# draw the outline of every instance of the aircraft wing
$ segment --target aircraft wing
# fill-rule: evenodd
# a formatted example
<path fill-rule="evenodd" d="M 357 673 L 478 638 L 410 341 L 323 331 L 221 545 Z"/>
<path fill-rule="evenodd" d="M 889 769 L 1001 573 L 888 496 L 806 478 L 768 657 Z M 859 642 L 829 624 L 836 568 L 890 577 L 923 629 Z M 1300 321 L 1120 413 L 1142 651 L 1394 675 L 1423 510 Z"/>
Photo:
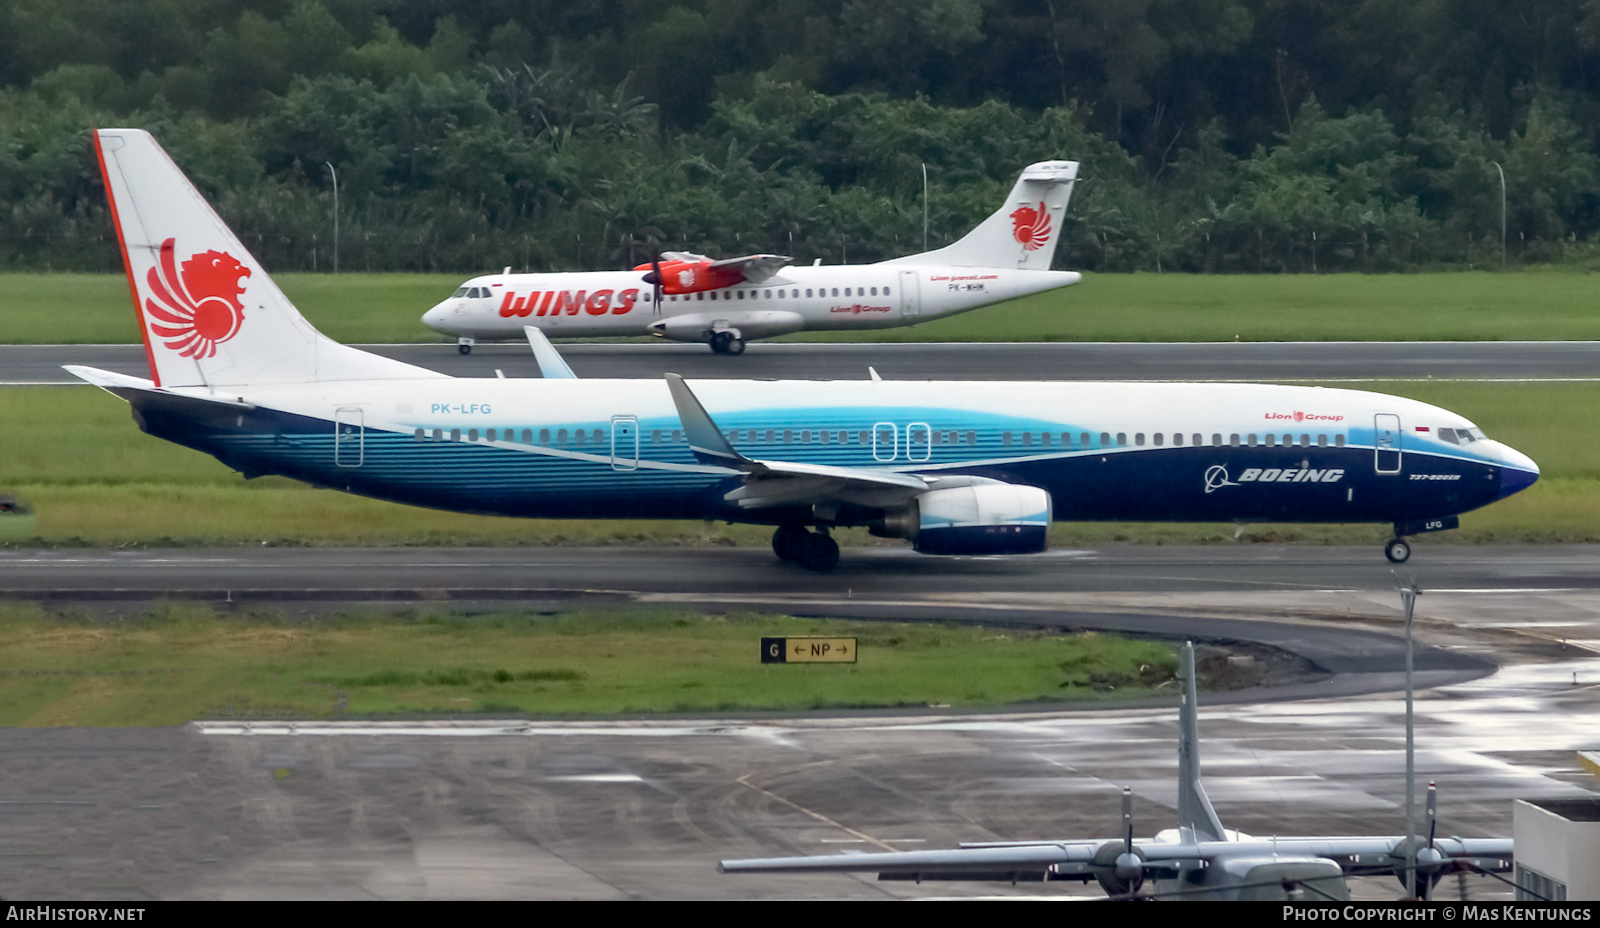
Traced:
<path fill-rule="evenodd" d="M 738 268 L 747 282 L 757 284 L 766 280 L 792 261 L 792 257 L 767 254 L 758 254 L 734 258 L 724 259 L 712 262 L 709 267 L 714 269 L 731 268 Z"/>
<path fill-rule="evenodd" d="M 746 510 L 785 505 L 800 505 L 839 501 L 884 508 L 898 506 L 933 486 L 954 486 L 961 482 L 993 482 L 971 477 L 940 478 L 926 477 L 884 470 L 750 459 L 737 451 L 704 409 L 680 375 L 667 372 L 666 379 L 692 452 L 701 463 L 727 467 L 744 474 L 744 483 L 724 496 Z"/>
<path fill-rule="evenodd" d="M 721 861 L 717 871 L 724 873 L 872 872 L 909 878 L 972 880 L 1009 880 L 1030 874 L 1040 879 L 1058 864 L 1091 863 L 1097 846 L 1095 842 L 1074 841 L 1053 844 L 1019 845 L 935 851 L 918 851 L 736 860 Z"/>

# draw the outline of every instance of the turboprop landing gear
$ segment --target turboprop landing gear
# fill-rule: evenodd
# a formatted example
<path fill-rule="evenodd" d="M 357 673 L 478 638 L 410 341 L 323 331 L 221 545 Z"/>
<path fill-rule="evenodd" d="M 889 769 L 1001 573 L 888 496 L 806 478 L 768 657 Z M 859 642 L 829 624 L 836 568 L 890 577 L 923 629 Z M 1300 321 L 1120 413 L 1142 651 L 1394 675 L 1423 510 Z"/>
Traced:
<path fill-rule="evenodd" d="M 745 349 L 745 341 L 732 332 L 725 331 L 714 333 L 708 342 L 713 353 L 732 355 L 736 356 L 742 354 Z"/>
<path fill-rule="evenodd" d="M 472 338 L 460 337 L 457 341 L 458 352 L 462 355 L 469 355 L 476 341 Z"/>
<path fill-rule="evenodd" d="M 1399 537 L 1389 540 L 1385 547 L 1385 555 L 1392 563 L 1405 563 L 1411 555 L 1411 547 L 1408 541 Z"/>
<path fill-rule="evenodd" d="M 775 531 L 772 541 L 774 553 L 782 560 L 794 562 L 807 569 L 819 572 L 829 571 L 837 565 L 839 558 L 839 548 L 837 542 L 821 531 L 813 532 L 792 526 L 783 526 Z"/>

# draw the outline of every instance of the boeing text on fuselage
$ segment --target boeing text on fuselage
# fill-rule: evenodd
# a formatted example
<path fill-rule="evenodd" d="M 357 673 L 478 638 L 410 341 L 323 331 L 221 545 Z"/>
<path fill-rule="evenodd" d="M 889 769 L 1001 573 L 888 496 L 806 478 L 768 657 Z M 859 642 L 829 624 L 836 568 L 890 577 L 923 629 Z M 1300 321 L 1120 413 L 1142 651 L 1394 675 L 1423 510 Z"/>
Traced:
<path fill-rule="evenodd" d="M 472 278 L 423 316 L 424 324 L 456 337 L 463 354 L 479 339 L 522 338 L 522 325 L 533 324 L 552 336 L 596 337 L 650 334 L 672 340 L 707 343 L 718 353 L 740 354 L 746 341 L 806 330 L 883 328 L 908 325 L 1078 283 L 1080 274 L 1050 270 L 1077 173 L 1076 162 L 1047 161 L 1025 168 L 1004 205 L 962 239 L 941 249 L 869 265 L 790 266 L 788 256 L 760 254 L 717 260 L 687 252 L 669 252 L 630 271 L 534 274 L 505 273 Z"/>
<path fill-rule="evenodd" d="M 1382 522 L 1396 527 L 1388 555 L 1404 560 L 1407 535 L 1453 527 L 1459 515 L 1519 491 L 1538 479 L 1538 466 L 1455 412 L 1411 400 L 1365 391 L 1251 384 L 791 381 L 577 380 L 537 327 L 524 328 L 544 378 L 459 379 L 341 345 L 314 330 L 146 132 L 104 129 L 95 135 L 150 364 L 148 379 L 76 366 L 70 371 L 128 401 L 142 430 L 214 456 L 246 475 L 281 474 L 312 484 L 411 505 L 512 517 L 713 519 L 772 526 L 777 556 L 817 570 L 832 568 L 840 554 L 832 530 L 858 525 L 932 555 L 1023 554 L 1044 550 L 1052 520 Z M 579 316 L 604 306 L 608 318 L 624 301 L 586 289 Z"/>

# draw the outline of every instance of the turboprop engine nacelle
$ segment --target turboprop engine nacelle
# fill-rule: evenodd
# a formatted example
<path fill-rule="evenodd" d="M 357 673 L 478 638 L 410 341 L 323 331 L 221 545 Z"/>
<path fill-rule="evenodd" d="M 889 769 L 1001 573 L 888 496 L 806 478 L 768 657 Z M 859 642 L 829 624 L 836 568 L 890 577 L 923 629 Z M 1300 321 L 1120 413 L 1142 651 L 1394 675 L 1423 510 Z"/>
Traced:
<path fill-rule="evenodd" d="M 994 482 L 923 492 L 907 509 L 887 516 L 881 526 L 872 528 L 875 535 L 910 538 L 920 553 L 951 555 L 989 555 L 1038 553 L 1047 549 L 1052 504 L 1048 493 L 1040 488 Z"/>

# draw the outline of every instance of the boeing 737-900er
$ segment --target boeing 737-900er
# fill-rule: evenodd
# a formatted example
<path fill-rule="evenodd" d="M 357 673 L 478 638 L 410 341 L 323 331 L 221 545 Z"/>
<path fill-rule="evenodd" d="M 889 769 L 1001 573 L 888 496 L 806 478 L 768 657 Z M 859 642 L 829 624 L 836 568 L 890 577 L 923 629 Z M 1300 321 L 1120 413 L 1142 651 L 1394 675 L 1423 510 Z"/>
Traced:
<path fill-rule="evenodd" d="M 150 379 L 74 366 L 70 372 L 127 400 L 144 432 L 214 455 L 248 477 L 273 473 L 374 498 L 455 511 L 520 517 L 712 519 L 772 525 L 777 556 L 822 571 L 838 562 L 835 527 L 862 526 L 931 554 L 1025 554 L 1045 549 L 1050 520 L 1392 522 L 1391 560 L 1408 557 L 1407 535 L 1456 527 L 1457 515 L 1524 489 L 1539 476 L 1534 462 L 1446 409 L 1374 392 L 1256 384 L 741 381 L 577 380 L 537 329 L 527 327 L 544 378 L 456 378 L 335 343 L 306 321 L 147 132 L 102 129 L 95 139 L 150 365 Z"/>
<path fill-rule="evenodd" d="M 525 325 L 534 325 L 553 337 L 637 336 L 649 334 L 680 341 L 705 342 L 717 353 L 742 354 L 746 341 L 805 330 L 872 329 L 904 326 L 1078 283 L 1079 273 L 1050 270 L 1078 167 L 1077 162 L 1047 161 L 1026 167 L 1001 208 L 957 242 L 937 250 L 872 264 L 788 267 L 789 257 L 763 254 L 715 261 L 700 255 L 672 251 L 630 271 L 539 274 L 502 274 L 472 278 L 421 318 L 428 327 L 455 336 L 464 355 L 478 339 L 521 339 Z"/>

